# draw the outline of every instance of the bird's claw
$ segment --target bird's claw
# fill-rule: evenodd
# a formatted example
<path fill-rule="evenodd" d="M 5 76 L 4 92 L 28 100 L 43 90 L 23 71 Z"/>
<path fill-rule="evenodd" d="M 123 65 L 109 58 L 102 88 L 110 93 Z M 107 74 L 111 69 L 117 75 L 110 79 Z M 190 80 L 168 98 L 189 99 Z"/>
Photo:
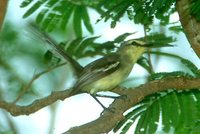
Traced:
<path fill-rule="evenodd" d="M 115 113 L 115 108 L 104 108 L 104 109 L 101 113 L 100 115 L 103 115 L 104 113 L 104 112 L 108 111 L 112 113 Z"/>

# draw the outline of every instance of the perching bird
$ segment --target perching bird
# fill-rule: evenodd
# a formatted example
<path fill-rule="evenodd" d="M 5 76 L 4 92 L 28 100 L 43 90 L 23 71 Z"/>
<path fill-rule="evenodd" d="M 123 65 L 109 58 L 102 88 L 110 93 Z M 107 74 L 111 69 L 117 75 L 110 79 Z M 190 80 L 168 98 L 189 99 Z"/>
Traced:
<path fill-rule="evenodd" d="M 147 48 L 144 44 L 143 42 L 138 42 L 135 40 L 129 40 L 119 48 L 117 52 L 108 55 L 94 61 L 90 63 L 83 68 L 83 70 L 74 86 L 74 88 L 72 92 L 72 94 L 76 93 L 80 91 L 87 92 L 93 95 L 94 95 L 98 92 L 103 91 L 108 91 L 113 89 L 121 83 L 121 82 L 125 80 L 131 71 L 133 67 L 133 66 L 145 51 Z"/>
<path fill-rule="evenodd" d="M 37 33 L 39 33 L 42 38 L 50 45 L 64 58 L 71 64 L 78 78 L 70 94 L 71 95 L 73 95 L 80 92 L 86 92 L 92 95 L 93 98 L 99 102 L 101 106 L 105 109 L 105 108 L 98 100 L 95 96 L 96 93 L 102 91 L 109 91 L 113 89 L 126 79 L 133 67 L 133 66 L 141 56 L 147 49 L 148 48 L 145 44 L 144 42 L 139 41 L 135 40 L 131 40 L 127 41 L 123 44 L 121 46 L 116 52 L 103 57 L 94 61 L 83 67 L 75 60 L 61 49 L 53 39 L 46 33 L 41 30 L 40 29 L 37 25 L 30 23 L 30 26 L 35 29 Z"/>

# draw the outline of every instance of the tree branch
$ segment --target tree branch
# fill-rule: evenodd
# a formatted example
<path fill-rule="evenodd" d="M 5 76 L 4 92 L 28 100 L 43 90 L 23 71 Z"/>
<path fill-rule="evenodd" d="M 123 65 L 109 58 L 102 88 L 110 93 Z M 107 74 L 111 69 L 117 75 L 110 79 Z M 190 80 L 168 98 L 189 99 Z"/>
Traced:
<path fill-rule="evenodd" d="M 4 20 L 4 19 L 6 12 L 8 0 L 1 0 L 0 9 L 0 32 L 2 27 Z"/>
<path fill-rule="evenodd" d="M 123 113 L 127 110 L 141 101 L 147 96 L 153 94 L 157 92 L 164 91 L 168 89 L 174 88 L 177 90 L 191 89 L 200 88 L 200 78 L 196 79 L 187 78 L 181 77 L 177 78 L 167 78 L 165 79 L 152 81 L 146 84 L 140 86 L 133 89 L 127 90 L 121 88 L 117 88 L 114 92 L 127 95 L 127 98 L 123 100 L 124 99 L 117 99 L 108 107 L 114 109 L 114 113 L 112 113 L 108 111 L 103 112 L 103 115 L 101 116 L 97 119 L 89 123 L 82 125 L 83 126 L 74 127 L 70 129 L 66 132 L 63 134 L 81 134 L 83 133 L 92 134 L 107 133 L 111 131 L 117 123 L 118 122 L 124 118 Z"/>
<path fill-rule="evenodd" d="M 60 63 L 62 64 L 58 64 L 54 66 L 50 67 L 43 71 L 33 76 L 32 78 L 26 86 L 24 86 L 24 87 L 17 97 L 14 101 L 13 103 L 16 103 L 28 90 L 36 79 L 40 78 L 41 76 L 53 70 L 66 64 L 68 63 Z"/>
<path fill-rule="evenodd" d="M 97 119 L 91 122 L 81 126 L 72 128 L 68 131 L 66 133 L 78 134 L 87 133 L 87 134 L 104 133 L 111 131 L 118 121 L 122 120 L 124 118 L 123 113 L 130 108 L 136 104 L 141 101 L 147 96 L 153 94 L 157 92 L 164 91 L 168 89 L 174 88 L 178 90 L 191 89 L 200 88 L 200 78 L 193 78 L 179 77 L 177 78 L 167 78 L 165 79 L 152 81 L 135 88 L 127 90 L 123 88 L 118 88 L 114 89 L 114 93 L 115 92 L 122 95 L 122 94 L 127 96 L 127 98 L 123 99 L 116 99 L 109 107 L 109 108 L 114 110 L 114 113 L 108 111 L 104 111 L 102 115 Z M 20 106 L 13 103 L 9 103 L 4 101 L 0 101 L 0 108 L 7 110 L 8 112 L 14 116 L 23 115 L 28 115 L 42 109 L 42 108 L 51 104 L 58 100 L 63 100 L 71 96 L 69 96 L 69 95 L 72 89 L 68 89 L 70 90 L 59 91 L 53 92 L 48 96 L 44 98 L 36 100 L 31 104 L 27 106 Z"/>
<path fill-rule="evenodd" d="M 187 37 L 188 41 L 190 42 L 191 46 L 195 52 L 198 57 L 200 58 L 200 23 L 195 19 L 196 18 L 190 15 L 189 7 L 190 3 L 189 1 L 191 0 L 177 0 L 176 6 L 180 19 L 180 21 Z"/>
<path fill-rule="evenodd" d="M 58 100 L 63 100 L 69 97 L 70 97 L 69 94 L 70 93 L 72 89 L 66 89 L 68 90 L 61 91 L 57 91 L 50 93 L 52 94 L 48 96 L 41 99 L 35 100 L 32 104 L 25 106 L 20 106 L 13 103 L 9 103 L 4 101 L 0 101 L 0 108 L 7 110 L 10 114 L 14 116 L 23 115 L 28 115 L 37 111 L 53 103 Z"/>

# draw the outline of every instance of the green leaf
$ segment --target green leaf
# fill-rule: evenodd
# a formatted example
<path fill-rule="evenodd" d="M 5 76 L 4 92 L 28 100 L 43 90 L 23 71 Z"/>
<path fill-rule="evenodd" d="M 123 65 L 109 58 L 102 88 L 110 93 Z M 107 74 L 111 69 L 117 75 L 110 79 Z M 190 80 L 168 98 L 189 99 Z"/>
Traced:
<path fill-rule="evenodd" d="M 190 132 L 190 134 L 198 134 L 200 131 L 200 123 L 196 123 L 198 124 L 196 125 L 195 126 Z"/>
<path fill-rule="evenodd" d="M 135 123 L 136 119 L 139 115 L 140 116 L 136 125 L 136 128 L 135 133 L 138 134 L 155 133 L 158 128 L 158 126 L 160 119 L 158 118 L 161 118 L 163 127 L 161 128 L 161 132 L 164 132 L 163 131 L 167 133 L 171 131 L 171 128 L 175 128 L 174 133 L 184 133 L 186 134 L 190 132 L 195 131 L 199 129 L 197 124 L 200 124 L 200 107 L 198 101 L 199 103 L 200 97 L 200 91 L 198 90 L 184 91 L 178 92 L 175 90 L 168 90 L 167 92 L 163 92 L 152 95 L 148 97 L 141 102 L 138 107 L 134 106 L 137 108 L 132 111 L 134 112 L 128 113 L 125 117 L 125 119 L 118 123 L 117 127 L 116 127 L 114 132 L 115 132 L 121 128 L 119 127 L 123 127 L 122 132 L 122 133 L 126 133 L 133 123 Z M 143 103 L 149 104 L 147 105 L 141 105 Z M 191 112 L 192 110 L 192 114 L 187 114 Z M 134 119 L 131 121 L 129 120 Z"/>
<path fill-rule="evenodd" d="M 47 17 L 45 19 L 42 24 L 42 28 L 47 29 L 51 21 L 51 20 L 57 15 L 53 13 L 49 13 Z M 49 31 L 48 30 L 48 32 L 49 32 Z"/>
<path fill-rule="evenodd" d="M 125 13 L 129 6 L 131 2 L 131 1 L 120 0 L 119 2 L 114 1 L 114 2 L 110 4 L 113 6 L 108 5 L 111 3 L 107 3 L 105 0 L 103 3 L 100 4 L 104 4 L 102 5 L 106 6 L 107 9 L 108 10 L 102 13 L 101 14 L 101 19 L 97 20 L 97 22 L 98 22 L 103 19 L 105 19 L 105 21 L 107 21 L 111 18 L 113 21 L 111 23 L 111 28 L 114 28 L 116 24 Z"/>
<path fill-rule="evenodd" d="M 39 0 L 26 12 L 23 16 L 23 18 L 25 18 L 29 16 L 39 8 L 40 8 L 42 4 L 43 4 L 48 0 Z"/>
<path fill-rule="evenodd" d="M 45 15 L 47 14 L 48 10 L 49 9 L 44 9 L 37 15 L 36 20 L 36 21 L 38 24 L 41 23 Z"/>
<path fill-rule="evenodd" d="M 160 44 L 160 46 L 172 43 L 176 41 L 176 39 L 174 37 L 170 36 L 166 36 L 165 34 L 159 33 L 155 33 L 151 34 L 145 37 L 145 39 L 143 38 L 141 39 L 146 40 L 147 43 L 150 43 L 155 44 L 153 43 L 157 44 Z"/>
<path fill-rule="evenodd" d="M 155 18 L 159 19 L 161 23 L 166 25 L 169 21 L 169 16 L 173 13 L 175 12 L 175 6 L 172 5 L 175 3 L 175 0 L 152 0 L 144 1 L 138 0 L 130 1 L 125 0 L 121 0 L 117 1 L 113 1 L 115 2 L 109 1 L 109 2 L 113 4 L 109 4 L 108 2 L 104 1 L 100 4 L 107 10 L 102 13 L 103 12 L 98 12 L 102 14 L 102 19 L 104 18 L 106 22 L 108 19 L 112 19 L 111 24 L 112 27 L 114 27 L 126 11 L 127 11 L 128 17 L 129 19 L 134 21 L 137 24 L 141 24 L 148 25 L 152 24 L 152 23 Z"/>
<path fill-rule="evenodd" d="M 84 37 L 80 37 L 78 38 L 77 38 L 72 41 L 70 41 L 72 42 L 68 44 L 67 49 L 67 53 L 70 55 L 76 56 L 74 55 L 79 46 L 82 41 L 83 41 Z"/>
<path fill-rule="evenodd" d="M 82 41 L 78 48 L 76 49 L 75 54 L 75 55 L 80 58 L 81 57 L 82 57 L 87 50 L 88 47 L 92 47 L 92 45 L 93 45 L 95 40 L 101 36 L 96 36 L 94 37 L 88 38 Z"/>
<path fill-rule="evenodd" d="M 188 111 L 186 106 L 190 106 L 188 104 L 188 99 L 187 99 L 184 97 L 182 96 L 185 94 L 177 94 L 180 96 L 178 96 L 180 107 L 181 112 L 180 113 L 179 119 L 180 119 L 176 128 L 175 129 L 175 133 L 179 133 L 179 132 L 187 134 L 185 133 L 189 133 L 189 131 L 187 127 L 188 127 L 188 116 L 189 116 L 187 111 Z"/>
<path fill-rule="evenodd" d="M 65 29 L 67 24 L 68 23 L 71 16 L 74 11 L 74 6 L 70 4 L 69 5 L 63 6 L 63 8 L 66 7 L 65 10 L 65 11 L 62 16 L 61 27 L 61 28 Z"/>
<path fill-rule="evenodd" d="M 51 60 L 53 55 L 52 52 L 48 51 L 47 51 L 44 56 L 44 63 L 49 63 Z"/>
<path fill-rule="evenodd" d="M 169 77 L 178 77 L 185 76 L 183 77 L 193 78 L 193 76 L 187 73 L 180 71 L 175 71 L 173 72 L 167 72 L 155 73 L 149 76 L 149 78 L 148 78 L 150 81 L 159 79 L 163 79 Z"/>
<path fill-rule="evenodd" d="M 167 93 L 167 95 L 166 95 L 160 99 L 162 111 L 162 116 L 161 120 L 162 118 L 163 127 L 163 131 L 168 133 L 169 132 L 171 127 L 176 127 L 178 122 L 180 113 L 179 111 L 180 107 L 177 96 L 175 91 L 170 92 L 172 93 Z M 172 109 L 174 109 L 173 111 L 172 113 Z"/>
<path fill-rule="evenodd" d="M 172 26 L 168 29 L 178 34 L 179 33 L 183 31 L 183 30 L 182 26 Z"/>
<path fill-rule="evenodd" d="M 44 63 L 47 64 L 52 65 L 50 66 L 54 65 L 58 65 L 56 64 L 60 63 L 61 59 L 54 55 L 53 54 L 51 51 L 47 51 L 44 56 Z"/>
<path fill-rule="evenodd" d="M 80 7 L 76 7 L 74 11 L 74 15 L 73 22 L 74 30 L 77 37 L 82 37 L 82 21 L 81 17 L 83 17 L 81 15 L 82 9 L 81 5 Z"/>
<path fill-rule="evenodd" d="M 53 19 L 49 22 L 49 24 L 47 28 L 48 33 L 49 32 L 53 31 L 53 30 L 57 25 L 55 24 L 59 24 L 60 18 L 60 16 L 58 15 L 54 15 Z"/>
<path fill-rule="evenodd" d="M 31 5 L 31 2 L 35 1 L 33 0 L 25 0 L 21 3 L 20 7 L 23 8 L 29 5 L 30 3 Z"/>
<path fill-rule="evenodd" d="M 92 26 L 87 9 L 87 7 L 82 5 L 77 4 L 77 2 L 69 2 L 65 0 L 59 0 L 61 1 L 55 0 L 39 0 L 30 7 L 23 17 L 27 17 L 34 13 L 35 11 L 41 7 L 41 11 L 38 14 L 36 18 L 36 22 L 42 24 L 42 28 L 50 32 L 59 26 L 60 28 L 65 29 L 66 26 L 69 21 L 70 17 L 73 16 L 73 23 L 72 23 L 75 33 L 77 37 L 82 37 L 82 21 L 84 25 L 89 32 L 92 33 L 94 32 Z M 25 5 L 29 5 L 30 3 L 29 1 L 25 1 L 21 4 Z M 95 4 L 95 2 L 92 3 Z"/>
<path fill-rule="evenodd" d="M 191 0 L 193 1 L 189 1 L 191 2 L 190 7 L 190 11 L 191 15 L 192 15 L 198 20 L 196 21 L 200 21 L 200 1 L 196 0 Z"/>
<path fill-rule="evenodd" d="M 163 1 L 165 0 L 160 1 L 162 0 L 154 0 L 150 3 L 146 3 L 147 8 L 151 3 L 151 8 L 149 10 L 149 15 L 151 15 L 152 16 L 156 11 L 157 10 L 162 6 L 162 1 Z M 147 6 L 147 4 L 148 4 L 148 5 Z"/>
<path fill-rule="evenodd" d="M 145 104 L 139 104 L 139 106 L 135 106 L 136 108 L 132 110 L 132 111 L 125 115 L 125 118 L 119 122 L 115 128 L 114 127 L 113 132 L 117 132 L 127 121 L 131 120 L 133 124 L 134 122 L 138 117 L 139 116 L 140 116 L 143 111 L 144 113 L 145 108 L 146 110 L 147 105 Z M 122 130 L 125 131 L 126 131 L 126 129 Z M 127 128 L 126 125 L 125 127 Z"/>
<path fill-rule="evenodd" d="M 200 111 L 200 104 L 199 106 L 200 102 L 200 90 L 198 89 L 193 91 L 194 95 L 194 98 L 195 96 L 197 103 L 196 101 L 196 105 L 197 111 Z M 197 114 L 198 120 L 200 117 L 200 112 L 197 112 Z M 197 120 L 197 119 L 196 118 L 196 120 Z"/>
<path fill-rule="evenodd" d="M 128 122 L 122 130 L 123 131 L 119 134 L 126 134 L 126 133 L 131 126 L 132 124 L 132 122 Z"/>
<path fill-rule="evenodd" d="M 51 8 L 59 1 L 57 0 L 49 0 L 46 4 L 45 6 L 50 9 Z"/>
<path fill-rule="evenodd" d="M 125 33 L 121 35 L 120 35 L 114 39 L 115 44 L 116 43 L 120 43 L 124 41 L 125 41 L 126 38 L 131 35 L 135 33 L 135 32 L 131 33 Z"/>
<path fill-rule="evenodd" d="M 90 19 L 88 13 L 87 8 L 83 7 L 82 12 L 81 11 L 83 20 L 85 26 L 89 32 L 93 34 L 94 32 Z"/>
<path fill-rule="evenodd" d="M 146 122 L 148 122 L 148 133 L 150 133 L 151 134 L 156 132 L 159 122 L 160 110 L 160 100 L 157 100 L 159 101 L 155 101 L 153 104 L 153 107 L 149 109 L 151 110 L 148 112 L 152 114 L 148 115 L 150 116 L 149 119 L 150 120 Z"/>
<path fill-rule="evenodd" d="M 123 5 L 123 3 L 121 8 L 121 5 L 119 9 L 118 10 L 120 11 L 118 11 L 116 16 L 115 16 L 113 21 L 111 23 L 111 28 L 115 28 L 115 27 L 117 23 L 118 21 L 119 23 L 120 18 L 122 18 L 125 13 L 125 10 L 126 12 L 128 5 L 128 1 L 127 3 Z"/>
<path fill-rule="evenodd" d="M 151 67 L 149 65 L 148 59 L 147 58 L 142 56 L 137 62 L 137 63 L 145 69 L 150 73 L 151 73 Z"/>
<path fill-rule="evenodd" d="M 146 111 L 145 113 L 144 111 L 144 115 L 143 113 L 139 118 L 135 131 L 135 134 L 146 134 L 147 132 L 148 121 L 150 117 L 150 114 L 149 109 L 150 111 L 149 107 Z"/>
<path fill-rule="evenodd" d="M 200 71 L 199 70 L 194 63 L 186 59 L 182 58 L 181 61 L 187 68 L 191 70 L 191 71 L 196 77 L 200 77 Z"/>

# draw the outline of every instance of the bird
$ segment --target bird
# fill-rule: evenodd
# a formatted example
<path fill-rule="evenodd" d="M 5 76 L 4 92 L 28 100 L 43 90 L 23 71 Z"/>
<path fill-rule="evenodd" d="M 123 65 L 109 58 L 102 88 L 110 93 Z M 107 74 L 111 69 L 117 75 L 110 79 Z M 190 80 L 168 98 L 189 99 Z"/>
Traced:
<path fill-rule="evenodd" d="M 139 40 L 131 39 L 121 44 L 121 45 L 116 52 L 109 54 L 94 61 L 83 67 L 74 59 L 69 55 L 61 48 L 58 45 L 48 34 L 40 29 L 36 24 L 32 23 L 28 24 L 32 27 L 37 34 L 53 48 L 65 59 L 69 62 L 74 70 L 77 77 L 77 79 L 69 95 L 72 96 L 72 95 L 76 95 L 78 93 L 89 93 L 105 110 L 106 108 L 95 96 L 98 92 L 105 91 L 111 91 L 127 78 L 131 71 L 134 65 L 137 61 L 148 48 L 145 42 Z"/>
<path fill-rule="evenodd" d="M 147 49 L 147 48 L 144 42 L 133 40 L 127 40 L 117 51 L 117 52 L 110 54 L 107 55 L 90 63 L 83 68 L 82 72 L 77 80 L 71 93 L 72 94 L 74 94 L 80 91 L 86 92 L 92 95 L 94 95 L 98 92 L 103 91 L 109 91 L 113 89 L 126 79 L 130 73 L 133 67 L 133 66 L 142 55 Z"/>

